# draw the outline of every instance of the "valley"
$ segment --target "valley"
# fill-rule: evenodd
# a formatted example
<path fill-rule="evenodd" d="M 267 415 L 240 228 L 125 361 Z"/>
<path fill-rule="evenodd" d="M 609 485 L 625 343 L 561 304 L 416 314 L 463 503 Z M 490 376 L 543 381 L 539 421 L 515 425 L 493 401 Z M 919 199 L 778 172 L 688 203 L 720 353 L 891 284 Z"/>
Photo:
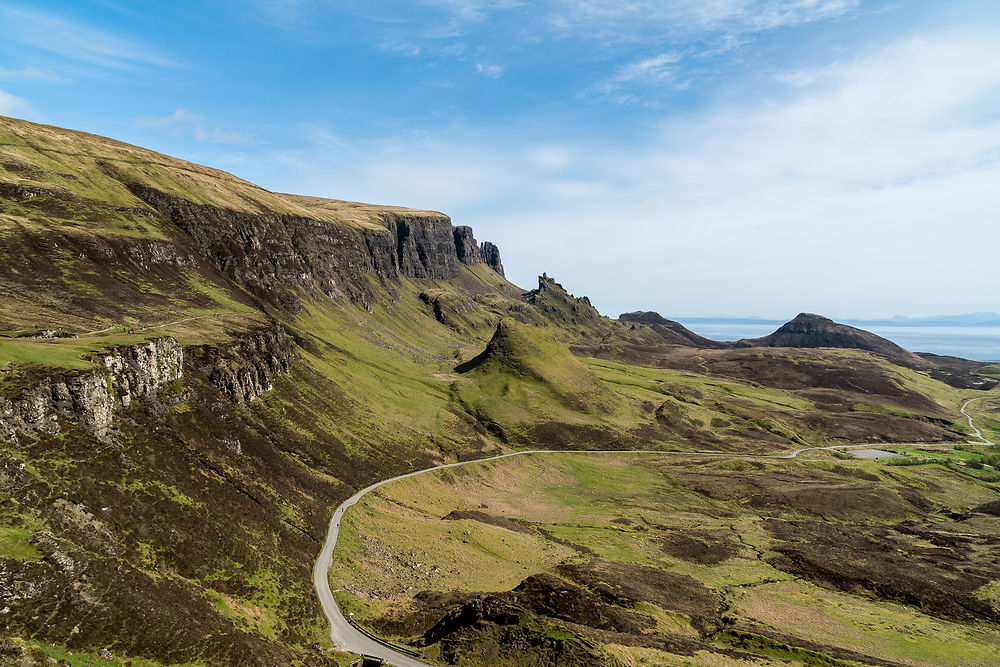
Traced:
<path fill-rule="evenodd" d="M 464 464 L 380 485 L 343 516 L 332 562 L 333 596 L 364 626 L 437 662 L 523 664 L 737 664 L 741 661 L 918 662 L 917 638 L 932 652 L 950 643 L 974 665 L 996 634 L 998 454 L 986 445 L 965 445 L 977 435 L 1000 443 L 1000 395 L 996 365 L 910 352 L 865 332 L 805 312 L 763 340 L 712 342 L 655 313 L 637 311 L 613 320 L 545 274 L 528 290 L 507 280 L 498 248 L 439 212 L 275 193 L 226 173 L 95 135 L 0 117 L 0 531 L 0 660 L 19 665 L 344 665 L 351 647 L 330 641 L 330 625 L 312 581 L 327 584 L 322 562 L 332 512 L 374 483 L 441 465 Z M 856 461 L 838 449 L 894 445 L 905 455 L 889 460 Z M 868 635 L 900 646 L 875 650 Z M 809 627 L 792 627 L 791 617 L 811 618 Z"/>
<path fill-rule="evenodd" d="M 997 508 L 988 484 L 955 508 L 955 488 L 997 480 L 976 475 L 980 459 L 996 448 L 983 438 L 966 411 L 973 397 L 960 406 L 978 440 L 957 448 L 896 444 L 890 450 L 918 457 L 888 465 L 850 458 L 844 445 L 771 455 L 704 453 L 527 451 L 466 463 L 448 464 L 368 486 L 338 508 L 314 579 L 338 640 L 398 665 L 437 664 L 519 663 L 525 643 L 556 664 L 678 664 L 693 656 L 699 664 L 768 664 L 771 658 L 825 664 L 992 664 L 1000 602 L 993 594 L 995 571 L 975 595 L 986 602 L 987 626 L 942 622 L 941 617 L 964 617 L 965 603 L 949 611 L 935 610 L 930 600 L 951 597 L 955 583 L 950 577 L 936 584 L 930 572 L 918 573 L 908 592 L 885 592 L 886 584 L 917 565 L 918 551 L 906 555 L 895 571 L 885 572 L 883 548 L 866 540 L 872 518 L 926 517 L 932 507 L 943 521 L 922 533 L 913 533 L 911 520 L 893 529 L 906 535 L 936 535 L 935 546 L 957 546 L 939 527 L 979 516 L 979 543 L 990 550 Z M 788 553 L 774 545 L 774 514 L 838 522 L 839 545 L 831 552 L 820 548 L 811 555 L 812 576 L 783 571 L 771 560 Z M 753 598 L 756 617 L 723 614 L 708 628 L 688 606 L 664 598 L 680 572 L 712 587 L 716 605 L 733 612 L 729 596 Z M 715 493 L 693 486 L 712 506 L 663 490 L 692 485 L 676 481 L 707 468 L 695 478 L 720 485 Z M 608 633 L 616 614 L 601 609 L 604 598 L 649 625 Z M 801 619 L 817 612 L 807 600 L 826 597 L 816 584 L 842 593 L 831 609 L 803 629 Z M 952 488 L 931 500 L 919 493 L 932 478 L 940 492 L 940 463 L 956 473 Z M 967 552 L 965 567 L 976 570 L 981 557 L 998 564 L 997 553 Z M 872 483 L 899 483 L 900 503 L 882 495 Z M 800 470 L 778 469 L 767 462 L 806 458 Z M 637 589 L 628 580 L 667 578 L 655 589 Z M 795 582 L 798 607 L 788 607 L 784 582 Z M 734 486 L 751 481 L 752 494 L 724 489 L 727 477 Z M 937 584 L 942 588 L 921 601 L 916 590 Z M 343 521 L 346 544 L 331 558 Z M 904 478 L 893 474 L 904 465 L 922 473 Z M 823 540 L 816 533 L 799 543 L 813 549 Z M 675 510 L 662 524 L 651 522 L 667 506 Z M 886 603 L 905 599 L 923 612 Z M 650 476 L 651 469 L 669 478 L 668 485 Z M 872 627 L 868 619 L 877 620 L 881 633 L 864 632 Z M 775 606 L 787 616 L 774 626 Z M 766 590 L 760 600 L 742 589 Z M 339 607 L 330 592 L 330 581 L 338 588 Z M 692 571 L 678 560 L 707 566 Z M 842 635 L 830 634 L 831 624 L 843 626 Z M 671 624 L 652 622 L 671 612 Z M 580 581 L 578 572 L 599 568 Z M 329 581 L 320 579 L 334 561 Z M 499 615 L 489 605 L 506 604 Z M 798 522 L 796 533 L 811 523 Z"/>

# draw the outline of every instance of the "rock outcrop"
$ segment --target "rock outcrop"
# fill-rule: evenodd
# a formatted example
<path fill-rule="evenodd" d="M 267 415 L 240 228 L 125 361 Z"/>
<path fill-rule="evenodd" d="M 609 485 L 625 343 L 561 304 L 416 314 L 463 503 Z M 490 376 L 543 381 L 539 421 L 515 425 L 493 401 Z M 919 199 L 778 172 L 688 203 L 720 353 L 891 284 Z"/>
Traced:
<path fill-rule="evenodd" d="M 242 335 L 235 344 L 223 348 L 202 346 L 191 352 L 191 364 L 223 393 L 242 404 L 255 400 L 272 388 L 272 381 L 276 376 L 289 372 L 291 363 L 299 357 L 292 339 L 280 326 L 255 330 Z"/>
<path fill-rule="evenodd" d="M 12 397 L 0 397 L 0 437 L 9 439 L 17 432 L 41 431 L 54 435 L 61 431 L 60 418 L 71 418 L 101 439 L 106 438 L 113 425 L 115 412 L 141 401 L 154 410 L 161 410 L 184 398 L 179 381 L 184 377 L 185 351 L 171 336 L 135 345 L 120 346 L 105 354 L 95 355 L 93 369 L 60 372 L 29 382 Z M 290 365 L 298 356 L 294 342 L 280 326 L 246 332 L 233 344 L 222 348 L 206 346 L 192 349 L 186 362 L 193 366 L 226 395 L 242 404 L 255 400 L 270 389 L 273 378 L 289 371 Z M 166 386 L 170 391 L 159 391 Z"/>
<path fill-rule="evenodd" d="M 471 265 L 484 262 L 503 277 L 504 273 L 500 258 L 499 249 L 493 244 L 489 242 L 478 244 L 474 237 L 472 228 L 467 226 L 455 226 L 454 231 L 455 245 L 459 261 L 464 264 Z"/>
<path fill-rule="evenodd" d="M 60 431 L 60 417 L 70 417 L 100 438 L 106 437 L 112 425 L 114 412 L 118 407 L 127 408 L 137 400 L 158 401 L 157 392 L 159 388 L 182 378 L 184 358 L 181 346 L 172 338 L 167 337 L 135 345 L 117 347 L 108 353 L 95 355 L 93 368 L 78 372 L 61 372 L 34 381 L 12 398 L 0 397 L 0 435 L 9 438 L 19 431 L 43 431 L 54 435 Z"/>

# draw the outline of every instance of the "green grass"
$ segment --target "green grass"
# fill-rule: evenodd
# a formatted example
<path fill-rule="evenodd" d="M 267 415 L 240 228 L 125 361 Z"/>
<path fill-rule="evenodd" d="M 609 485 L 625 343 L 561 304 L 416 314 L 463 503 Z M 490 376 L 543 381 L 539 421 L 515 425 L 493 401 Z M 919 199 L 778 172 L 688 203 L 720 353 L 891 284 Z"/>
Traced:
<path fill-rule="evenodd" d="M 996 378 L 1000 378 L 1000 364 L 992 364 L 985 366 L 977 371 L 979 374 L 988 376 Z"/>
<path fill-rule="evenodd" d="M 12 364 L 23 364 L 74 369 L 85 369 L 91 366 L 92 362 L 83 359 L 82 355 L 104 348 L 101 342 L 88 338 L 36 339 L 24 339 L 0 338 L 0 366 L 8 366 Z"/>
<path fill-rule="evenodd" d="M 567 455 L 531 455 L 434 472 L 390 484 L 367 496 L 345 515 L 331 573 L 331 584 L 342 606 L 367 626 L 377 617 L 413 610 L 412 595 L 421 590 L 501 591 L 513 588 L 530 573 L 551 572 L 561 563 L 600 560 L 646 565 L 692 576 L 716 591 L 736 591 L 733 610 L 741 625 L 773 629 L 808 640 L 913 664 L 986 665 L 1000 638 L 1000 625 L 955 623 L 928 616 L 911 607 L 818 588 L 767 564 L 771 540 L 758 511 L 706 497 L 674 481 L 674 473 L 700 464 L 679 456 Z M 838 460 L 829 454 L 817 454 L 814 459 L 767 463 L 771 475 L 801 468 L 821 477 L 848 468 L 880 477 L 880 485 L 904 483 L 947 508 L 971 507 L 997 497 L 991 486 L 944 467 L 887 468 L 884 461 Z M 738 550 L 719 564 L 701 564 L 668 556 L 659 546 L 663 528 L 721 530 L 739 538 Z M 586 556 L 570 546 L 547 540 L 539 531 L 517 532 L 473 520 L 441 521 L 452 510 L 477 510 L 495 516 L 522 520 L 594 553 Z M 737 643 L 764 657 L 813 664 L 841 664 L 821 654 L 760 638 L 756 645 L 745 637 Z M 694 634 L 688 618 L 645 602 L 643 608 L 665 632 Z M 674 658 L 607 644 L 605 649 L 633 660 L 647 659 L 654 664 L 671 664 Z M 756 470 L 740 459 L 710 462 L 710 470 L 738 472 Z M 986 600 L 997 598 L 996 581 L 982 590 Z"/>
<path fill-rule="evenodd" d="M 46 528 L 40 521 L 27 519 L 16 525 L 0 525 L 0 558 L 6 558 L 23 561 L 32 561 L 39 560 L 41 555 L 30 542 L 34 534 Z"/>
<path fill-rule="evenodd" d="M 195 164 L 103 137 L 0 116 L 0 179 L 57 193 L 67 212 L 62 216 L 85 228 L 142 238 L 163 238 L 162 222 L 132 210 L 150 209 L 125 186 L 129 183 L 143 184 L 190 202 L 256 213 L 263 207 L 273 212 L 305 216 L 345 226 L 384 229 L 379 216 L 391 211 L 414 212 L 410 209 L 287 195 L 270 192 L 223 171 Z M 49 219 L 28 203 L 8 204 L 4 213 L 29 217 L 36 224 L 66 223 L 62 218 Z"/>
<path fill-rule="evenodd" d="M 1000 628 L 990 624 L 971 625 L 949 621 L 923 614 L 909 607 L 885 601 L 876 602 L 852 595 L 826 590 L 802 581 L 784 581 L 738 590 L 736 600 L 736 615 L 758 624 L 820 643 L 836 645 L 885 659 L 923 665 L 990 665 L 995 657 L 995 647 L 1000 640 Z"/>

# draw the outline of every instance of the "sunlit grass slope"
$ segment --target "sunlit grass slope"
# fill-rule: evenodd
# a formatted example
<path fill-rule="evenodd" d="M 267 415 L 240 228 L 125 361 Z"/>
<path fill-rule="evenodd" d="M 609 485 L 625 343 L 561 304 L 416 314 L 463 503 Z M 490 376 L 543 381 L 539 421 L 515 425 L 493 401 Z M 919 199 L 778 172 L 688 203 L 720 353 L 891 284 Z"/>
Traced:
<path fill-rule="evenodd" d="M 347 514 L 332 576 L 341 604 L 365 625 L 398 641 L 412 640 L 429 627 L 430 608 L 443 615 L 430 591 L 451 596 L 458 604 L 476 594 L 507 592 L 534 573 L 565 577 L 593 568 L 610 573 L 621 567 L 641 566 L 693 578 L 718 601 L 712 611 L 693 609 L 680 592 L 634 603 L 630 608 L 654 619 L 648 633 L 702 639 L 721 647 L 736 645 L 758 655 L 801 663 L 804 654 L 795 647 L 809 647 L 832 661 L 838 650 L 911 665 L 989 665 L 1000 637 L 1000 625 L 992 621 L 961 622 L 858 587 L 853 592 L 781 569 L 780 554 L 785 547 L 772 522 L 804 522 L 807 527 L 832 519 L 859 534 L 877 534 L 894 526 L 924 522 L 942 535 L 958 530 L 985 551 L 966 552 L 965 568 L 985 557 L 994 529 L 982 515 L 961 528 L 948 522 L 948 512 L 967 512 L 998 497 L 996 488 L 957 468 L 888 466 L 883 462 L 839 459 L 826 452 L 807 460 L 772 462 L 622 455 L 532 455 L 432 473 L 380 487 Z M 643 647 L 634 637 L 629 648 L 584 625 L 563 624 L 570 634 L 586 637 L 627 664 L 672 664 L 679 657 Z M 923 543 L 915 536 L 897 547 L 919 553 Z M 722 612 L 706 624 L 697 614 L 713 615 Z M 948 587 L 931 578 L 922 585 Z M 437 648 L 430 646 L 426 655 L 435 660 Z M 745 640 L 760 632 L 756 646 Z M 840 555 L 829 554 L 834 568 Z M 560 621 L 545 617 L 541 625 Z"/>

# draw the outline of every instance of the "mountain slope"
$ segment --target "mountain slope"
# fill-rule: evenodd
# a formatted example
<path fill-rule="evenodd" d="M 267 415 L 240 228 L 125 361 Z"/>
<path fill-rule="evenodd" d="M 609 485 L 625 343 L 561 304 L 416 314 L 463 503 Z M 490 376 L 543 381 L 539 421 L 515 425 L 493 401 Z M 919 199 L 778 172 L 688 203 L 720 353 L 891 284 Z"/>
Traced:
<path fill-rule="evenodd" d="M 742 339 L 735 344 L 741 347 L 778 347 L 819 348 L 823 347 L 866 350 L 906 364 L 920 364 L 920 358 L 892 342 L 869 332 L 839 323 L 819 315 L 808 313 L 801 313 L 770 335 L 753 339 Z"/>
<path fill-rule="evenodd" d="M 959 396 L 946 386 L 892 365 L 862 364 L 827 350 L 780 381 L 740 377 L 723 351 L 668 346 L 654 329 L 611 320 L 545 276 L 529 293 L 505 280 L 498 251 L 440 213 L 273 193 L 221 172 L 92 135 L 0 118 L 0 391 L 0 605 L 5 633 L 39 642 L 40 650 L 111 651 L 122 660 L 203 664 L 329 664 L 322 615 L 309 587 L 311 567 L 326 529 L 330 509 L 363 485 L 426 465 L 522 448 L 705 448 L 762 452 L 799 444 L 853 441 L 902 433 L 923 440 L 958 440 L 965 432 L 953 412 Z M 566 352 L 582 343 L 627 352 L 634 346 L 674 349 L 673 367 L 653 369 Z"/>
<path fill-rule="evenodd" d="M 648 327 L 658 334 L 664 343 L 683 345 L 707 349 L 727 347 L 727 344 L 705 338 L 689 330 L 678 322 L 664 318 L 658 313 L 650 311 L 636 311 L 628 313 L 621 314 L 617 320 L 634 325 L 643 325 Z"/>
<path fill-rule="evenodd" d="M 12 260 L 0 269 L 0 324 L 4 328 L 59 327 L 76 332 L 100 329 L 125 320 L 146 325 L 217 311 L 240 321 L 270 307 L 295 310 L 302 292 L 357 302 L 369 297 L 367 273 L 392 281 L 398 277 L 451 279 L 462 266 L 486 263 L 503 274 L 498 252 L 492 244 L 478 245 L 468 227 L 453 227 L 448 216 L 434 212 L 272 193 L 231 175 L 101 137 L 0 117 L 0 250 Z"/>

